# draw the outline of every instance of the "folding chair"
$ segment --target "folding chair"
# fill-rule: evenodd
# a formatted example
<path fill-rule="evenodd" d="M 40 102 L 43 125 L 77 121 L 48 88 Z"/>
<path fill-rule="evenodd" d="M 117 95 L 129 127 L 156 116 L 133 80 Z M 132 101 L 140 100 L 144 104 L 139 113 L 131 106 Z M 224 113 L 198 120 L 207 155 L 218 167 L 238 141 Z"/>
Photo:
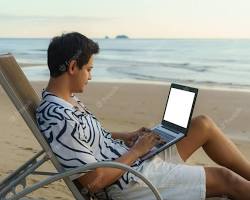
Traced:
<path fill-rule="evenodd" d="M 17 63 L 14 57 L 10 54 L 0 55 L 0 82 L 3 88 L 35 137 L 41 146 L 42 150 L 0 182 L 0 200 L 14 200 L 19 199 L 36 190 L 46 185 L 58 180 L 63 179 L 66 185 L 72 193 L 73 197 L 78 200 L 88 200 L 94 197 L 90 197 L 88 192 L 84 193 L 80 191 L 76 184 L 71 180 L 70 176 L 80 173 L 85 173 L 90 170 L 100 167 L 110 167 L 122 169 L 131 172 L 140 178 L 151 190 L 155 194 L 156 199 L 160 200 L 161 197 L 156 188 L 140 173 L 128 166 L 117 162 L 101 162 L 89 164 L 70 170 L 65 170 L 60 164 L 43 136 L 38 129 L 35 117 L 35 110 L 39 103 L 40 102 L 39 97 L 28 81 L 19 65 Z M 45 172 L 37 171 L 35 170 L 49 160 L 52 162 L 57 172 Z M 26 180 L 29 175 L 37 175 L 48 176 L 41 181 L 30 186 L 26 185 Z M 20 190 L 20 184 L 22 187 L 21 191 L 17 192 L 17 187 Z"/>

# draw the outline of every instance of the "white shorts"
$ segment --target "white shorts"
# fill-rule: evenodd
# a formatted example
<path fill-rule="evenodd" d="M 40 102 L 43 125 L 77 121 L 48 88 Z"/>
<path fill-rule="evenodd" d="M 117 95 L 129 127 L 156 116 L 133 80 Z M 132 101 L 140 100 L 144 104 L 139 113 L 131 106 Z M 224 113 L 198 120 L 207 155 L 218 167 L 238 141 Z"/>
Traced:
<path fill-rule="evenodd" d="M 205 179 L 205 172 L 203 166 L 193 166 L 185 165 L 180 156 L 177 150 L 176 144 L 172 146 L 159 154 L 148 160 L 144 162 L 143 168 L 140 172 L 157 188 L 163 198 L 169 200 L 201 200 L 205 199 L 206 188 Z M 109 195 L 112 199 L 119 200 L 129 200 L 127 199 L 136 200 L 138 199 L 143 200 L 150 200 L 155 199 L 154 195 L 148 187 L 139 179 L 130 183 L 126 189 L 120 190 L 118 186 L 114 185 L 108 189 Z"/>

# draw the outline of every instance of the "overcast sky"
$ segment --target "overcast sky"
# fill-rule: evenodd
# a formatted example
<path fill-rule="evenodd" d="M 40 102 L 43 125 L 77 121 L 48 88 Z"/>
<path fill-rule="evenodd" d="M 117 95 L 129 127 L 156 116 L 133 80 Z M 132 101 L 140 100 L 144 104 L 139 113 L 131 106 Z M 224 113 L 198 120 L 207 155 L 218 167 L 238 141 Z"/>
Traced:
<path fill-rule="evenodd" d="M 250 0 L 39 0 L 0 0 L 0 37 L 51 37 L 63 32 L 78 31 L 92 38 L 101 38 L 107 35 L 113 37 L 119 34 L 125 34 L 132 38 L 250 38 Z"/>

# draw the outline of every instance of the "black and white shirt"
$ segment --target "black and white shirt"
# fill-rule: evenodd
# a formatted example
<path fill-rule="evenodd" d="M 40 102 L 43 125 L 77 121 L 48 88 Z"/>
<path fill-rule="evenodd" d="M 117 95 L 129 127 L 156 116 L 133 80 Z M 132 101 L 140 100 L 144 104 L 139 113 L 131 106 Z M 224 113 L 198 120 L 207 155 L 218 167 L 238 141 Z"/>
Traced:
<path fill-rule="evenodd" d="M 116 159 L 128 151 L 129 148 L 120 140 L 114 140 L 111 134 L 103 128 L 97 118 L 90 112 L 86 108 L 76 96 L 72 94 L 72 98 L 76 101 L 78 105 L 74 106 L 63 99 L 58 97 L 51 93 L 43 90 L 42 95 L 42 100 L 36 111 L 36 117 L 39 128 L 42 134 L 44 135 L 52 150 L 57 157 L 62 166 L 66 169 L 70 169 L 89 163 L 104 161 L 111 161 Z M 122 189 L 131 181 L 137 179 L 134 175 L 128 172 L 127 172 L 115 183 Z M 139 159 L 130 166 L 137 170 L 138 170 L 143 166 L 143 162 Z"/>

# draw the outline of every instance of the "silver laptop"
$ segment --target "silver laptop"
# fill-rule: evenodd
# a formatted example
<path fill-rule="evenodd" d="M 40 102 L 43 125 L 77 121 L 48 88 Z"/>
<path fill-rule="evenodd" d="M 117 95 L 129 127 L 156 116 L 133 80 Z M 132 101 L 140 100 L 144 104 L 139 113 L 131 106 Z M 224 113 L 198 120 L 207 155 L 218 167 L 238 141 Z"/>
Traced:
<path fill-rule="evenodd" d="M 182 85 L 172 83 L 170 87 L 169 93 L 162 120 L 162 122 L 151 129 L 154 133 L 159 135 L 164 142 L 164 143 L 158 145 L 152 148 L 150 152 L 145 155 L 140 159 L 144 160 L 153 156 L 174 144 L 186 136 L 190 123 L 196 99 L 198 93 L 198 89 Z"/>

